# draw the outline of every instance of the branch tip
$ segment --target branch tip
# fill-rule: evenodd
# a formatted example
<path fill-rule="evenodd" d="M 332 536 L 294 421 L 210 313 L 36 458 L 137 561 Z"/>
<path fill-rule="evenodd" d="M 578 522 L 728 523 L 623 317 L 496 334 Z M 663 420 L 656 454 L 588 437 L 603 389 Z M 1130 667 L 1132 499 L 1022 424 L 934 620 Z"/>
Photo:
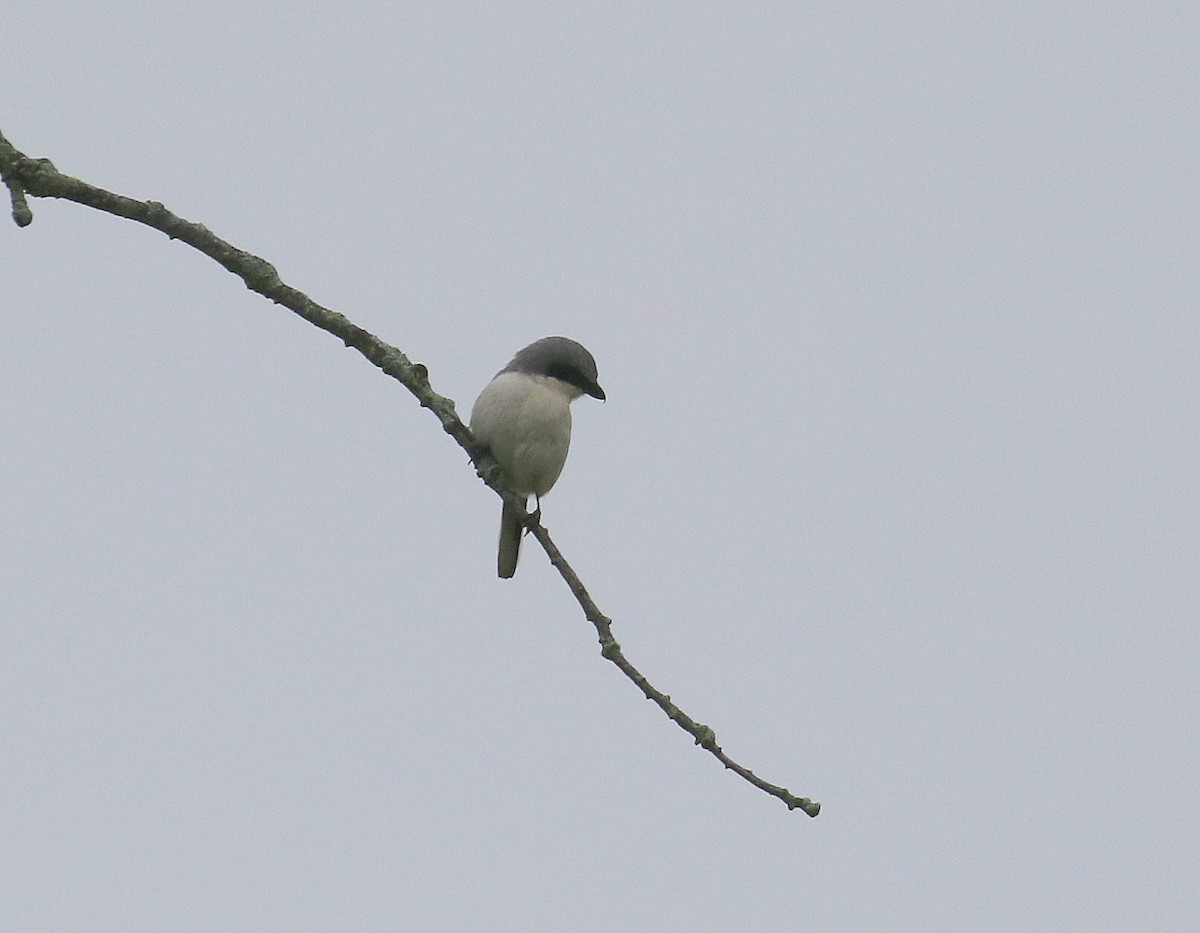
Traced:
<path fill-rule="evenodd" d="M 28 226 L 32 223 L 33 215 L 28 203 L 24 187 L 14 174 L 4 170 L 3 179 L 5 184 L 9 191 L 12 205 L 11 215 L 17 226 L 23 228 Z M 0 135 L 0 142 L 6 145 L 7 141 Z M 7 158 L 0 166 L 1 169 L 8 164 Z"/>

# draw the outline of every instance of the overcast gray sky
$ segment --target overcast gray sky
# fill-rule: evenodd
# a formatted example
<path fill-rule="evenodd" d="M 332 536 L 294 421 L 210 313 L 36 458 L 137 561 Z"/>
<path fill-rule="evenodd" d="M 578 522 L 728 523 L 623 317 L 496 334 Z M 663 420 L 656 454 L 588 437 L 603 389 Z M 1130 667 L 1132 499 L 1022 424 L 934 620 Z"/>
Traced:
<path fill-rule="evenodd" d="M 814 821 L 723 771 L 599 655 L 594 633 L 535 547 L 511 582 L 493 575 L 499 504 L 428 412 L 351 350 L 255 294 L 200 254 L 144 228 L 67 203 L 35 202 L 32 228 L 0 225 L 0 524 L 0 929 L 7 931 L 1072 931 L 1194 931 L 1200 911 L 1200 830 L 1197 825 L 1200 502 L 1197 23 L 1194 4 L 1020 3 L 198 4 L 43 2 L 5 11 L 0 126 L 16 146 L 90 182 L 167 206 L 276 264 L 284 279 L 420 360 L 461 412 L 518 347 L 548 333 L 573 336 L 594 351 L 610 401 L 577 403 L 573 452 L 543 518 L 606 612 L 629 658 L 751 769 L 825 806 Z"/>

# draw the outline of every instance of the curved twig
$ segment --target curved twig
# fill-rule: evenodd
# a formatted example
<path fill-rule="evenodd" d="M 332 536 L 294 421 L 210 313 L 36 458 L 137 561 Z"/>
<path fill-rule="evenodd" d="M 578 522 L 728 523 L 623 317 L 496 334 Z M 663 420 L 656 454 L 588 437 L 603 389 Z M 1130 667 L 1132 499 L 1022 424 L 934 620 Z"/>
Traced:
<path fill-rule="evenodd" d="M 508 489 L 501 469 L 485 447 L 478 444 L 456 412 L 453 401 L 432 391 L 425 365 L 412 362 L 403 352 L 354 324 L 343 315 L 311 300 L 306 294 L 285 284 L 268 261 L 235 247 L 200 224 L 180 218 L 156 201 L 140 201 L 110 192 L 59 172 L 48 159 L 31 159 L 16 150 L 0 132 L 0 173 L 11 194 L 14 221 L 23 228 L 33 220 L 25 195 L 65 199 L 144 224 L 197 249 L 243 280 L 248 288 L 289 309 L 316 326 L 336 336 L 406 388 L 440 419 L 443 429 L 466 451 L 482 480 L 501 496 L 518 500 Z M 718 745 L 712 728 L 691 719 L 668 696 L 655 688 L 625 657 L 611 630 L 611 620 L 600 611 L 537 517 L 530 515 L 527 521 L 531 534 L 538 540 L 598 633 L 602 655 L 609 660 L 671 719 L 730 770 L 758 788 L 782 800 L 791 809 L 799 809 L 814 817 L 820 812 L 820 804 L 765 781 L 727 756 Z"/>

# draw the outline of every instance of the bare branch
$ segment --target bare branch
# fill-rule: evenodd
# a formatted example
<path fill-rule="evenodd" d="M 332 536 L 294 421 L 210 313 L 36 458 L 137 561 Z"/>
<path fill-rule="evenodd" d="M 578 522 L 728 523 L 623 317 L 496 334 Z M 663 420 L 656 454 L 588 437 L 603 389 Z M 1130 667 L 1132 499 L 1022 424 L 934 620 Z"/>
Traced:
<path fill-rule="evenodd" d="M 526 520 L 531 532 L 544 548 L 552 563 L 568 585 L 587 618 L 595 627 L 599 637 L 602 655 L 613 663 L 642 691 L 646 698 L 657 704 L 669 718 L 694 737 L 695 743 L 710 752 L 728 769 L 733 771 L 758 788 L 781 799 L 791 809 L 800 809 L 814 818 L 820 811 L 820 804 L 809 799 L 793 795 L 787 789 L 765 781 L 726 755 L 717 743 L 714 731 L 708 726 L 694 721 L 672 702 L 671 698 L 654 687 L 625 657 L 619 644 L 611 632 L 611 620 L 601 612 L 589 595 L 582 582 L 552 541 L 547 531 L 532 515 Z"/>
<path fill-rule="evenodd" d="M 379 369 L 401 383 L 440 420 L 443 428 L 468 454 L 482 480 L 501 496 L 520 502 L 508 488 L 502 471 L 487 449 L 478 444 L 458 415 L 452 400 L 432 391 L 425 365 L 412 362 L 404 353 L 353 323 L 343 315 L 314 302 L 302 292 L 284 283 L 270 262 L 233 246 L 201 225 L 178 217 L 158 202 L 135 200 L 94 186 L 59 172 L 49 160 L 29 158 L 16 150 L 0 132 L 0 174 L 10 192 L 15 222 L 23 228 L 33 221 L 25 195 L 65 199 L 144 224 L 197 249 L 243 280 L 248 288 L 285 307 L 354 348 Z M 820 803 L 792 795 L 787 789 L 768 783 L 727 756 L 717 744 L 713 729 L 690 718 L 626 659 L 611 631 L 612 621 L 599 610 L 579 578 L 534 515 L 526 522 L 598 633 L 602 655 L 615 664 L 640 691 L 725 766 L 756 787 L 782 800 L 791 809 L 799 809 L 814 817 L 820 812 Z"/>

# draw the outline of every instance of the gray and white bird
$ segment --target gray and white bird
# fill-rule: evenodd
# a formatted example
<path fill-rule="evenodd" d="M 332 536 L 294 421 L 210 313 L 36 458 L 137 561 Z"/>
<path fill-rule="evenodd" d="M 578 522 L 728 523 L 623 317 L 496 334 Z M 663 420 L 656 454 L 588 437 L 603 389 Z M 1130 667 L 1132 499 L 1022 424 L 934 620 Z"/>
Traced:
<path fill-rule="evenodd" d="M 545 337 L 521 349 L 481 392 L 473 407 L 469 426 L 476 439 L 490 450 L 508 478 L 514 492 L 526 498 L 532 493 L 539 501 L 552 488 L 561 473 L 568 454 L 572 423 L 570 403 L 585 394 L 604 401 L 606 394 L 599 384 L 596 364 L 592 354 L 579 343 L 563 336 Z M 502 510 L 497 566 L 499 578 L 511 578 L 515 573 L 524 526 L 524 515 L 506 502 Z"/>

